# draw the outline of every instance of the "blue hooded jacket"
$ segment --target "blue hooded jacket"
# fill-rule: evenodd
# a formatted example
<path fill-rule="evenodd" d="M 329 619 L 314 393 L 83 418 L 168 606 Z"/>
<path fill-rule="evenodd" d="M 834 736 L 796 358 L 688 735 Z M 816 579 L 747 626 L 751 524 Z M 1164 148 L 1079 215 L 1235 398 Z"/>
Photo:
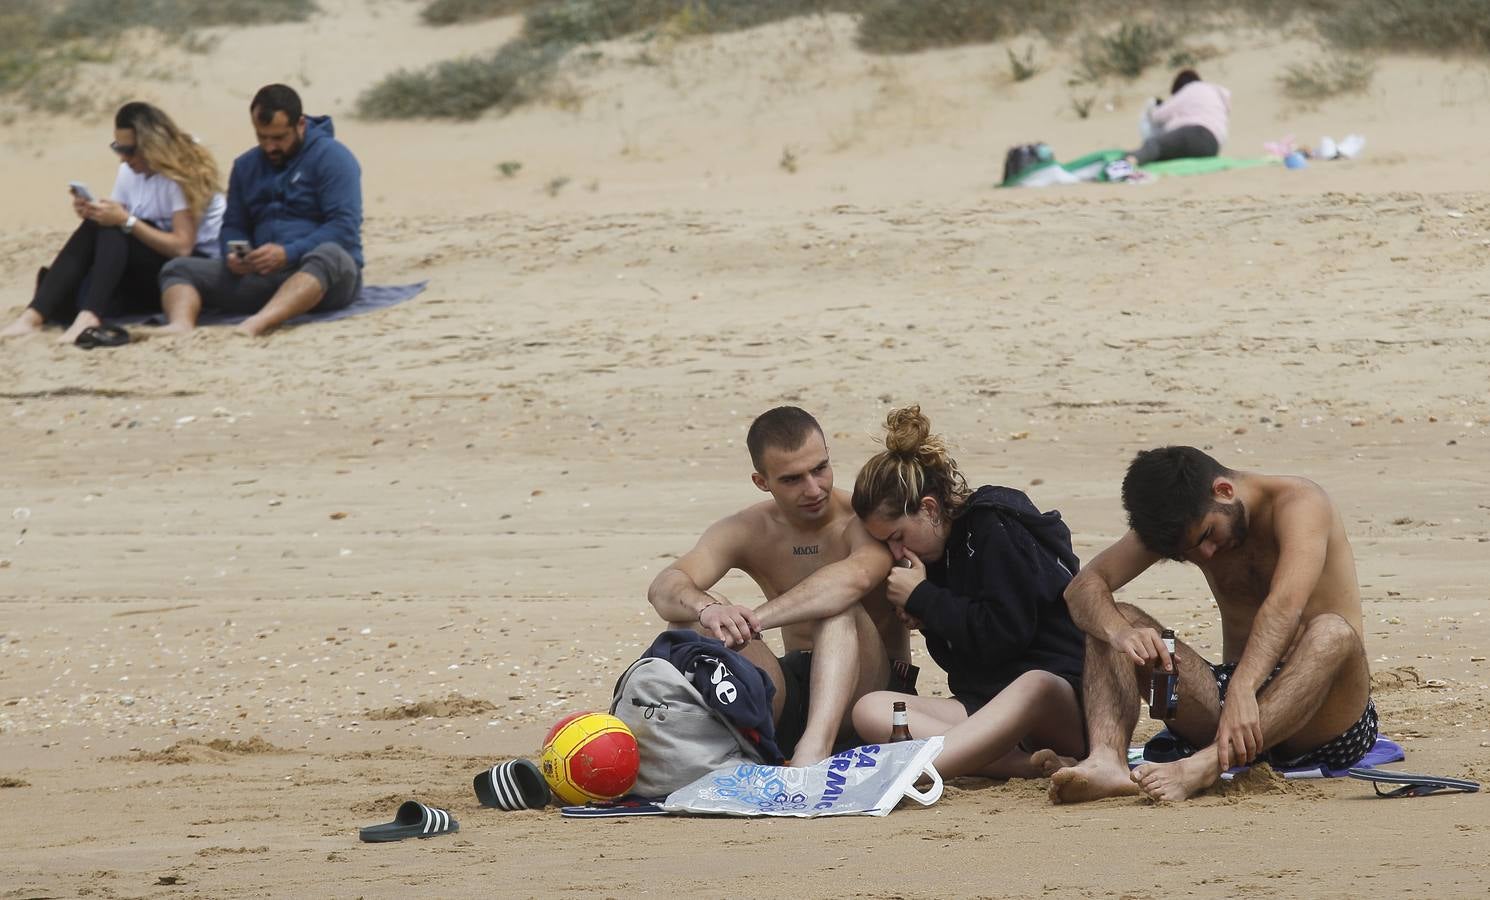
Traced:
<path fill-rule="evenodd" d="M 783 762 L 783 756 L 776 742 L 773 712 L 774 685 L 767 674 L 744 656 L 729 649 L 719 640 L 684 629 L 664 631 L 641 656 L 668 659 L 694 686 L 712 709 L 729 721 L 753 742 L 767 764 L 777 765 Z"/>
<path fill-rule="evenodd" d="M 364 264 L 360 235 L 362 217 L 361 168 L 351 151 L 335 139 L 331 116 L 308 116 L 301 150 L 281 168 L 276 169 L 258 146 L 241 155 L 233 162 L 220 238 L 221 254 L 226 257 L 228 240 L 250 240 L 254 247 L 275 242 L 285 248 L 288 266 L 298 266 L 303 256 L 321 243 L 334 242 L 346 250 L 360 267 Z"/>

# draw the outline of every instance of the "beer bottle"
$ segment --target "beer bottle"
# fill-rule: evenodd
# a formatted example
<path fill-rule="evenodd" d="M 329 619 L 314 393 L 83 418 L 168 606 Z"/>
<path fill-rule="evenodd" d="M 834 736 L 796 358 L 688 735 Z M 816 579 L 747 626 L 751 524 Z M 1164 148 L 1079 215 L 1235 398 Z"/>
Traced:
<path fill-rule="evenodd" d="M 892 731 L 886 743 L 892 743 L 913 740 L 908 727 L 908 713 L 905 701 L 894 701 L 892 708 Z"/>
<path fill-rule="evenodd" d="M 1161 636 L 1171 664 L 1171 671 L 1165 672 L 1162 660 L 1156 660 L 1151 676 L 1149 691 L 1150 719 L 1165 720 L 1174 718 L 1177 714 L 1178 696 L 1178 667 L 1175 632 L 1171 629 L 1164 629 Z"/>

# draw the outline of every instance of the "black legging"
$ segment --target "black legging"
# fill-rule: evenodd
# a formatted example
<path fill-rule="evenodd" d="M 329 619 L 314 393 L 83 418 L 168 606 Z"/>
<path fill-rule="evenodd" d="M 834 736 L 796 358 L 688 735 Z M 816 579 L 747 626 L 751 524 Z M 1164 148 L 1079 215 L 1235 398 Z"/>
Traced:
<path fill-rule="evenodd" d="M 168 258 L 114 227 L 102 227 L 91 221 L 84 220 L 66 243 L 39 284 L 30 306 L 50 322 L 70 324 L 80 311 L 90 311 L 102 319 L 127 313 L 158 312 L 160 308 L 159 272 Z"/>
<path fill-rule="evenodd" d="M 1215 157 L 1219 151 L 1219 144 L 1214 134 L 1204 126 L 1192 125 L 1181 127 L 1150 138 L 1133 154 L 1141 166 L 1151 162 L 1183 158 Z"/>

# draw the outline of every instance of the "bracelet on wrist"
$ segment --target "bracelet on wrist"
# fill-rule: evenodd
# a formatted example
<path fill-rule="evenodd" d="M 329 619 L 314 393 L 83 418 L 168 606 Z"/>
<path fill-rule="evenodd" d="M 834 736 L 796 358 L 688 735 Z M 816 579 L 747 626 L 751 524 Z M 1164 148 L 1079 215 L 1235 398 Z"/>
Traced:
<path fill-rule="evenodd" d="M 718 605 L 724 605 L 723 601 L 715 599 L 708 603 L 698 609 L 697 614 L 700 620 L 704 611 L 713 606 Z"/>

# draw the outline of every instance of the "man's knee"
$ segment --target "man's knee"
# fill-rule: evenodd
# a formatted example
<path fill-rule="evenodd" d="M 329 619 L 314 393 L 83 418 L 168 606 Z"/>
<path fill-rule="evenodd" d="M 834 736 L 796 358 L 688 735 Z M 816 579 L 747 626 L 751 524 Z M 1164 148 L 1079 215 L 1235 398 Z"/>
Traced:
<path fill-rule="evenodd" d="M 1313 617 L 1305 628 L 1304 639 L 1308 644 L 1311 653 L 1323 655 L 1341 660 L 1349 659 L 1363 652 L 1363 644 L 1358 634 L 1343 617 L 1332 613 L 1324 613 Z"/>
<path fill-rule="evenodd" d="M 862 608 L 856 604 L 838 613 L 816 621 L 812 625 L 814 640 L 814 645 L 824 635 L 830 634 L 845 635 L 853 634 L 857 628 L 856 613 L 864 615 Z"/>
<path fill-rule="evenodd" d="M 302 257 L 299 270 L 314 277 L 321 284 L 324 297 L 340 299 L 344 295 L 350 295 L 360 275 L 360 270 L 352 256 L 341 246 L 332 241 L 318 245 Z"/>
<path fill-rule="evenodd" d="M 184 285 L 192 288 L 199 293 L 203 293 L 202 285 L 210 274 L 214 274 L 217 266 L 221 265 L 220 261 L 189 257 L 178 257 L 167 261 L 159 272 L 159 283 L 162 293 L 175 286 Z"/>

